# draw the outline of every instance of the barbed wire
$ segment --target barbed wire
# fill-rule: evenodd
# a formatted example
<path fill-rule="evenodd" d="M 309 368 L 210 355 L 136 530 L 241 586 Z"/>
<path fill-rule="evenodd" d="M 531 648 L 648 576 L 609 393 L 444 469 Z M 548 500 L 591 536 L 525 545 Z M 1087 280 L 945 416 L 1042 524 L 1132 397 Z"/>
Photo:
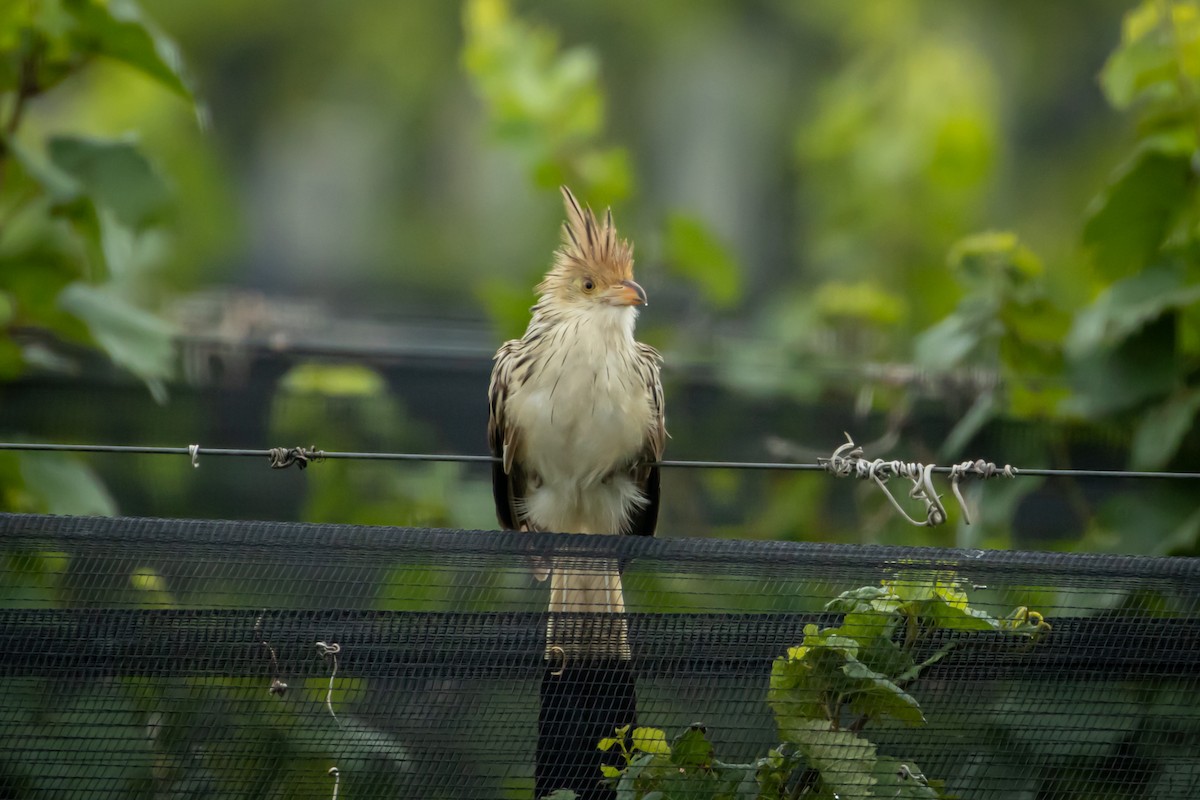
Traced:
<path fill-rule="evenodd" d="M 314 447 L 250 448 L 230 448 L 202 447 L 197 444 L 179 447 L 134 445 L 78 444 L 23 442 L 0 442 L 0 451 L 65 452 L 76 453 L 163 455 L 180 455 L 189 457 L 194 467 L 199 465 L 200 457 L 239 457 L 267 459 L 271 467 L 280 468 L 295 465 L 302 469 L 310 463 L 325 460 L 347 460 L 413 462 L 438 462 L 490 464 L 498 462 L 499 458 L 489 455 L 339 451 L 323 451 Z M 1013 476 L 1129 479 L 1200 480 L 1200 472 L 1185 472 L 1052 468 L 1011 468 Z M 714 460 L 662 460 L 656 465 L 670 469 L 717 469 L 759 471 L 807 472 L 829 472 L 827 462 L 805 463 Z M 948 466 L 927 465 L 927 469 L 933 473 L 953 475 L 962 473 L 962 465 Z"/>

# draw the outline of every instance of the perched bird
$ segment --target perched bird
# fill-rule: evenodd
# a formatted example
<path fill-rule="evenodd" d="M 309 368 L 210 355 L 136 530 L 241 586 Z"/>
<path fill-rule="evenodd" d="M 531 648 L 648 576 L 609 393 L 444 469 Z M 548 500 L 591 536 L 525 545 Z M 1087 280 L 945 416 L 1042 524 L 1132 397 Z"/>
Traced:
<path fill-rule="evenodd" d="M 501 460 L 493 468 L 493 489 L 499 521 L 505 529 L 560 532 L 654 535 L 659 507 L 659 467 L 666 437 L 659 353 L 633 338 L 637 313 L 647 300 L 644 290 L 633 279 L 633 249 L 629 241 L 619 238 L 609 209 L 602 223 L 563 186 L 566 221 L 552 267 L 537 288 L 539 296 L 523 338 L 506 342 L 497 352 L 489 390 L 490 412 L 488 436 L 492 453 Z M 569 564 L 550 565 L 551 591 L 550 611 L 623 612 L 625 607 L 616 563 L 578 569 Z M 623 633 L 609 644 L 612 654 L 629 658 Z M 594 653 L 599 645 L 592 636 L 587 648 Z"/>
<path fill-rule="evenodd" d="M 666 438 L 659 353 L 633 338 L 638 307 L 646 304 L 646 293 L 633 279 L 632 245 L 618 236 L 609 210 L 601 222 L 564 187 L 566 222 L 553 265 L 537 289 L 539 295 L 523 338 L 506 342 L 496 354 L 489 391 L 489 444 L 498 461 L 493 466 L 493 490 L 499 522 L 505 529 L 572 533 L 654 535 L 659 507 L 659 462 Z M 596 744 L 622 726 L 636 724 L 636 695 L 619 565 L 615 559 L 559 557 L 538 566 L 537 577 L 550 580 L 545 675 L 541 688 L 535 770 L 535 797 L 541 797 L 557 789 L 570 789 L 579 800 L 610 800 L 616 793 L 598 783 L 601 764 L 612 764 L 613 753 L 599 752 Z"/>

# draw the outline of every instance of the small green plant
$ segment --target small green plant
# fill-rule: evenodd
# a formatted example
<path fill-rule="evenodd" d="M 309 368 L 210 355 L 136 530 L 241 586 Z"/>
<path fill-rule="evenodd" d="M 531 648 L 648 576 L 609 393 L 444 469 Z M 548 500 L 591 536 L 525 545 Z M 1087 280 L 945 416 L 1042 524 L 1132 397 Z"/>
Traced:
<path fill-rule="evenodd" d="M 604 766 L 604 776 L 622 800 L 665 800 L 700 797 L 716 800 L 762 800 L 856 798 L 945 798 L 940 782 L 928 779 L 914 762 L 881 754 L 861 732 L 872 722 L 886 717 L 914 727 L 926 723 L 918 701 L 907 690 L 929 667 L 972 641 L 961 634 L 994 632 L 1020 636 L 1032 643 L 1051 629 L 1039 613 L 1022 606 L 1000 620 L 970 606 L 967 596 L 951 572 L 919 572 L 844 593 L 826 605 L 828 610 L 844 614 L 839 627 L 806 626 L 804 641 L 773 662 L 768 699 L 783 743 L 758 760 L 745 764 L 727 764 L 717 759 L 703 724 L 694 724 L 668 746 L 664 732 L 654 728 L 620 729 L 599 743 L 600 750 L 620 749 L 623 767 Z"/>
<path fill-rule="evenodd" d="M 664 731 L 653 728 L 635 728 L 630 740 L 628 725 L 617 729 L 614 737 L 601 740 L 598 748 L 607 751 L 618 747 L 624 764 L 620 767 L 606 765 L 601 768 L 610 785 L 616 789 L 618 798 L 639 798 L 643 800 L 665 800 L 669 798 L 712 798 L 718 800 L 759 796 L 745 793 L 745 786 L 753 787 L 754 769 L 752 765 L 725 764 L 716 759 L 713 747 L 702 724 L 696 722 L 668 745 Z"/>

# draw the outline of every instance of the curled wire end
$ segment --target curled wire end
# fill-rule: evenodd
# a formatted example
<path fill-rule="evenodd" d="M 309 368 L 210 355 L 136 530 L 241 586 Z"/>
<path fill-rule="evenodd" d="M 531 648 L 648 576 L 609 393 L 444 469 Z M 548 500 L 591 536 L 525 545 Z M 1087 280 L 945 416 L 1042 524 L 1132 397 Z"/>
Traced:
<path fill-rule="evenodd" d="M 567 659 L 565 651 L 562 647 L 555 645 L 548 648 L 548 656 L 553 656 L 551 663 L 555 667 L 549 672 L 553 676 L 560 676 L 564 674 L 567 664 Z"/>
<path fill-rule="evenodd" d="M 188 445 L 188 450 L 191 461 L 192 468 L 198 468 L 199 466 L 198 460 L 200 449 L 200 445 L 197 443 Z"/>
<path fill-rule="evenodd" d="M 326 706 L 331 716 L 340 728 L 342 724 L 337 717 L 332 703 L 335 680 L 338 668 L 337 654 L 341 652 L 341 646 L 338 642 L 328 643 L 319 641 L 314 644 L 322 656 L 331 660 L 332 664 L 332 668 L 327 691 L 326 700 Z"/>
<path fill-rule="evenodd" d="M 860 461 L 863 454 L 862 449 L 855 444 L 849 433 L 845 432 L 846 442 L 837 448 L 829 458 L 818 458 L 818 463 L 827 471 L 839 477 L 849 476 L 854 470 L 856 462 Z"/>
<path fill-rule="evenodd" d="M 980 459 L 973 461 L 965 461 L 950 467 L 950 479 L 952 491 L 963 512 L 965 524 L 972 524 L 969 508 L 960 490 L 960 481 L 967 477 L 975 477 L 983 480 L 996 477 L 1013 478 L 1018 474 L 1019 470 L 1006 463 L 1003 467 L 999 467 L 994 463 Z"/>
<path fill-rule="evenodd" d="M 310 445 L 308 448 L 300 447 L 287 448 L 283 447 L 271 448 L 268 452 L 271 469 L 281 469 L 296 465 L 302 470 L 306 468 L 310 462 L 316 462 L 325 460 L 325 452 Z"/>
<path fill-rule="evenodd" d="M 863 451 L 847 433 L 846 442 L 835 449 L 830 457 L 819 459 L 819 463 L 828 472 L 838 477 L 855 477 L 873 481 L 895 509 L 906 521 L 915 526 L 939 526 L 947 521 L 948 515 L 933 484 L 935 465 L 895 460 L 887 461 L 880 459 L 868 460 L 863 457 Z M 966 461 L 949 468 L 952 493 L 962 510 L 965 523 L 972 524 L 971 514 L 960 488 L 960 481 L 968 476 L 983 479 L 998 477 L 1013 478 L 1020 472 L 1009 464 L 999 468 L 995 463 L 980 460 Z M 908 497 L 925 505 L 925 517 L 923 521 L 915 519 L 906 512 L 885 484 L 895 475 L 913 482 Z"/>
<path fill-rule="evenodd" d="M 333 789 L 332 800 L 337 800 L 340 782 L 340 770 L 335 766 L 333 766 L 326 773 L 334 779 L 334 785 Z"/>

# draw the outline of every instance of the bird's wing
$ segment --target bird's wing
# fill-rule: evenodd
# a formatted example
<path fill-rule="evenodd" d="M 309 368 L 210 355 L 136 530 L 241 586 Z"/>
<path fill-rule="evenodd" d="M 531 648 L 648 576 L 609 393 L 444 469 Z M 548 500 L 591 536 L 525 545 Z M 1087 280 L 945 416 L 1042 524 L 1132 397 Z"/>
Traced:
<path fill-rule="evenodd" d="M 654 414 L 641 452 L 633 465 L 633 478 L 646 500 L 645 505 L 636 510 L 630 519 L 627 532 L 634 535 L 654 536 L 657 523 L 660 495 L 660 469 L 657 465 L 663 454 L 667 437 L 664 413 L 664 397 L 660 374 L 661 356 L 655 349 L 647 345 L 638 343 L 637 363 L 640 382 L 649 396 Z"/>
<path fill-rule="evenodd" d="M 489 412 L 488 437 L 491 454 L 501 460 L 492 463 L 493 493 L 498 519 L 504 529 L 515 530 L 524 529 L 518 507 L 525 493 L 525 477 L 515 457 L 519 446 L 518 428 L 505 418 L 506 404 L 517 376 L 517 363 L 523 343 L 519 340 L 512 340 L 505 343 L 496 354 L 489 390 Z"/>

